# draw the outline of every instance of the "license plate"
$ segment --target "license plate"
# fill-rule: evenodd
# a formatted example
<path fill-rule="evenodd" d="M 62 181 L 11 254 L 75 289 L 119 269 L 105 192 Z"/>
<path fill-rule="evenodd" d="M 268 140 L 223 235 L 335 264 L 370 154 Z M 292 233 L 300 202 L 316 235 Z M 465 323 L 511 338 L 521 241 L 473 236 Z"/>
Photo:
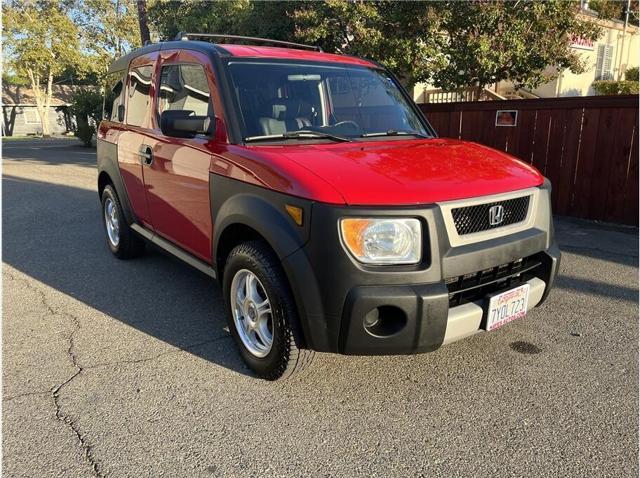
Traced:
<path fill-rule="evenodd" d="M 488 315 L 485 329 L 488 331 L 494 330 L 514 320 L 524 317 L 527 311 L 527 307 L 530 285 L 525 284 L 516 288 L 489 297 Z"/>

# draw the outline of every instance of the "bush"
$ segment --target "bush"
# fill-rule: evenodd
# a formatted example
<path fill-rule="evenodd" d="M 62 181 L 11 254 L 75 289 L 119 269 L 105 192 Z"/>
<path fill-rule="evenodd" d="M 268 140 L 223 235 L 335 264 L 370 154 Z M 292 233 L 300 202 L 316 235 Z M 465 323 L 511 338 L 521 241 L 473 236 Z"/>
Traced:
<path fill-rule="evenodd" d="M 92 138 L 100 121 L 102 113 L 102 96 L 97 90 L 91 89 L 82 89 L 75 93 L 72 99 L 72 105 L 70 109 L 71 114 L 75 116 L 75 120 L 74 135 L 80 139 L 85 145 L 90 147 L 92 144 Z"/>
<path fill-rule="evenodd" d="M 600 81 L 594 81 L 592 85 L 597 95 L 624 95 L 639 94 L 639 85 L 638 81 L 620 81 L 602 80 Z"/>
<path fill-rule="evenodd" d="M 92 146 L 92 139 L 96 131 L 96 127 L 85 122 L 79 121 L 76 125 L 74 132 L 74 135 L 83 142 L 85 146 L 90 147 Z"/>
<path fill-rule="evenodd" d="M 639 80 L 639 67 L 634 67 L 626 69 L 625 74 L 625 80 L 638 82 Z"/>

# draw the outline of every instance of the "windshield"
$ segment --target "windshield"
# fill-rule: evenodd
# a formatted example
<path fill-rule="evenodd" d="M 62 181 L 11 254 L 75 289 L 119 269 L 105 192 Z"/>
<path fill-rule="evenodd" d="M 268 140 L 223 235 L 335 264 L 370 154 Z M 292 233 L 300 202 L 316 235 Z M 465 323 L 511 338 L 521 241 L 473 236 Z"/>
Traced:
<path fill-rule="evenodd" d="M 430 137 L 429 133 L 391 77 L 383 70 L 345 65 L 330 66 L 311 63 L 285 63 L 270 61 L 244 61 L 232 60 L 227 64 L 242 117 L 243 138 L 247 141 L 276 140 L 280 139 L 339 140 L 383 136 L 395 137 L 402 136 Z"/>

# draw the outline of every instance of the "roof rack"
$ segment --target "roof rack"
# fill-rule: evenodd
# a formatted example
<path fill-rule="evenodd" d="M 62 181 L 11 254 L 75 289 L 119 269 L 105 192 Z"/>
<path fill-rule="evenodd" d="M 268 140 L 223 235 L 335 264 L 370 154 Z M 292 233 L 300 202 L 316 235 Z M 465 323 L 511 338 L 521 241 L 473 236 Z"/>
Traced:
<path fill-rule="evenodd" d="M 181 32 L 176 35 L 175 40 L 178 41 L 199 40 L 218 39 L 223 40 L 217 43 L 224 43 L 225 39 L 238 40 L 269 45 L 279 46 L 291 48 L 312 50 L 322 52 L 322 48 L 319 46 L 310 45 L 271 39 L 226 34 L 194 33 Z"/>

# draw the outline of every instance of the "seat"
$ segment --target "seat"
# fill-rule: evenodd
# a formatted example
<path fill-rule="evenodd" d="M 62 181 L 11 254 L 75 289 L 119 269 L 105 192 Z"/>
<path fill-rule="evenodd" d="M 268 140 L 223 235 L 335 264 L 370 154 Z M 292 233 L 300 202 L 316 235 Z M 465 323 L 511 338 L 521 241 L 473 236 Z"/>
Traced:
<path fill-rule="evenodd" d="M 264 135 L 277 135 L 311 126 L 312 107 L 306 103 L 298 100 L 279 98 L 271 101 L 265 109 L 264 116 L 260 117 L 259 122 Z"/>

